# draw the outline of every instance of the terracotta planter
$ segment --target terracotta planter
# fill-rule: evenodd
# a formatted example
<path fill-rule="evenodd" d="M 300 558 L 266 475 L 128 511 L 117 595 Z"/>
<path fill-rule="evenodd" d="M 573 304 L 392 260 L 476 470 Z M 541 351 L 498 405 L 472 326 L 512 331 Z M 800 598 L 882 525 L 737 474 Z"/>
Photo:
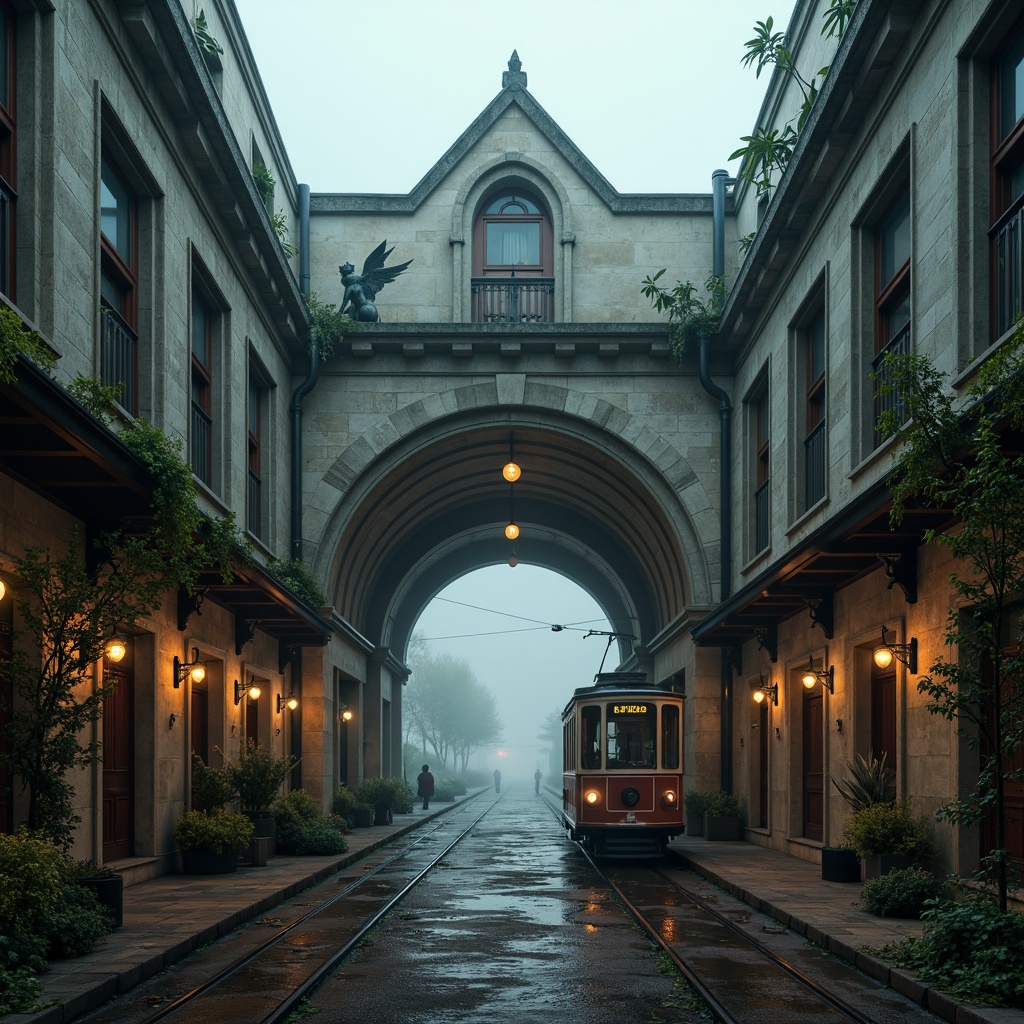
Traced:
<path fill-rule="evenodd" d="M 192 874 L 201 875 L 231 873 L 237 871 L 239 856 L 239 852 L 235 850 L 218 853 L 207 850 L 190 850 L 181 852 L 183 870 L 184 874 Z"/>
<path fill-rule="evenodd" d="M 822 880 L 845 883 L 861 881 L 861 866 L 860 859 L 854 850 L 843 848 L 822 848 L 821 874 Z"/>

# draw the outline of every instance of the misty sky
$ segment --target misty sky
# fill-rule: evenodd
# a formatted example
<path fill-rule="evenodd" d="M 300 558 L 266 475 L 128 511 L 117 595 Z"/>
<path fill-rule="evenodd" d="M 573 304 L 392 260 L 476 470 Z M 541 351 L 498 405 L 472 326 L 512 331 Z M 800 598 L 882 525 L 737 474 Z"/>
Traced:
<path fill-rule="evenodd" d="M 317 192 L 408 193 L 496 95 L 513 48 L 518 51 L 530 92 L 619 192 L 710 192 L 711 171 L 721 166 L 736 174 L 738 162 L 727 159 L 755 124 L 768 80 L 739 65 L 755 22 L 773 15 L 777 28 L 786 26 L 794 1 L 732 0 L 727 5 L 699 0 L 651 0 L 630 6 L 614 0 L 518 0 L 514 5 L 486 0 L 396 0 L 360 4 L 337 0 L 236 0 L 297 180 Z M 422 616 L 416 631 L 431 640 L 433 650 L 464 658 L 497 696 L 506 734 L 501 754 L 488 751 L 485 766 L 525 777 L 544 764 L 537 747 L 537 726 L 550 711 L 560 711 L 576 687 L 590 684 L 606 650 L 603 637 L 583 639 L 585 628 L 609 629 L 595 601 L 573 584 L 545 570 L 522 564 L 513 569 L 503 564 L 468 575 L 449 586 Z M 551 633 L 551 624 L 578 623 L 581 629 Z"/>

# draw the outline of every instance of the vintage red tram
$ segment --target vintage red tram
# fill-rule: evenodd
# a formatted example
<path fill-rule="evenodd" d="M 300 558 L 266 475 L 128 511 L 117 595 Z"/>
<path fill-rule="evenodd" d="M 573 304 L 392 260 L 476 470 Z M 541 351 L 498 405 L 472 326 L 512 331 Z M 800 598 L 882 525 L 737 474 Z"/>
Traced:
<path fill-rule="evenodd" d="M 684 698 L 680 688 L 648 686 L 644 673 L 611 672 L 598 674 L 594 685 L 577 689 L 563 711 L 563 797 L 562 820 L 571 837 L 602 857 L 661 857 L 670 838 L 683 832 L 682 803 L 682 745 Z"/>

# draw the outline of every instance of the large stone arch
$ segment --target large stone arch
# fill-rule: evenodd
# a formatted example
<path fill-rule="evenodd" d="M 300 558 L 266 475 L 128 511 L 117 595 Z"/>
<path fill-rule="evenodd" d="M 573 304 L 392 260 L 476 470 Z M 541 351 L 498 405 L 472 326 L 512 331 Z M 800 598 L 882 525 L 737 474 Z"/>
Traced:
<path fill-rule="evenodd" d="M 411 623 L 433 595 L 457 575 L 508 557 L 497 538 L 509 513 L 499 472 L 512 438 L 524 464 L 524 478 L 518 485 L 517 521 L 530 522 L 527 537 L 519 545 L 522 560 L 548 566 L 579 582 L 598 600 L 613 622 L 634 623 L 644 642 L 681 614 L 686 606 L 710 604 L 718 557 L 717 519 L 709 496 L 686 456 L 645 422 L 602 398 L 548 381 L 536 382 L 521 374 L 501 374 L 424 397 L 383 418 L 340 454 L 313 491 L 305 517 L 307 551 L 337 611 L 376 644 L 405 643 Z"/>
<path fill-rule="evenodd" d="M 571 252 L 574 239 L 571 226 L 572 214 L 569 192 L 551 169 L 520 153 L 508 152 L 478 167 L 463 183 L 453 203 L 451 241 L 453 248 L 453 310 L 457 322 L 468 322 L 471 318 L 471 301 L 470 282 L 472 261 L 466 257 L 466 241 L 472 238 L 474 220 L 483 197 L 494 188 L 504 185 L 525 185 L 542 196 L 550 209 L 555 250 L 556 301 L 561 312 L 559 319 L 565 321 L 571 320 L 572 298 L 572 269 Z"/>

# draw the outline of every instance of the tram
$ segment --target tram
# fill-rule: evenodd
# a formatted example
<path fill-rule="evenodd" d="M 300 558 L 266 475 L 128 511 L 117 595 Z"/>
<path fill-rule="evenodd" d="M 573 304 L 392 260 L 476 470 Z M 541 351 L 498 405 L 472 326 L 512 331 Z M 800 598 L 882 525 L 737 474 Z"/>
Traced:
<path fill-rule="evenodd" d="M 597 674 L 594 685 L 577 689 L 562 713 L 563 739 L 563 801 L 561 817 L 570 837 L 594 852 L 595 856 L 610 858 L 661 857 L 670 838 L 683 832 L 682 803 L 682 742 L 684 695 L 679 687 L 649 685 L 645 673 L 610 672 Z"/>

